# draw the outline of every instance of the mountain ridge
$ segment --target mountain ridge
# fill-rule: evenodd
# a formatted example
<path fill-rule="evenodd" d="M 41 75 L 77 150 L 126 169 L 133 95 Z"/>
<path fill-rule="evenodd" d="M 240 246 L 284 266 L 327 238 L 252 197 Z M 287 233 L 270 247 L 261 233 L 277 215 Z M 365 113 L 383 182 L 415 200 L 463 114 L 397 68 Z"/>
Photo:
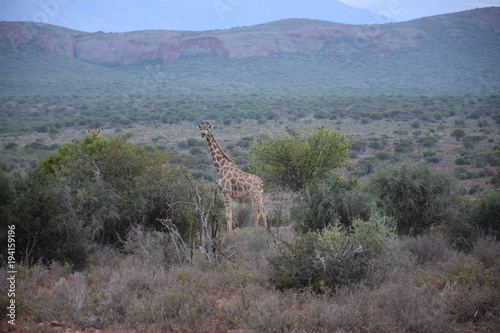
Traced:
<path fill-rule="evenodd" d="M 318 19 L 351 24 L 366 24 L 392 22 L 389 18 L 368 10 L 355 8 L 336 0 L 275 0 L 271 1 L 265 0 L 242 1 L 236 0 L 212 0 L 208 1 L 192 0 L 171 0 L 167 1 L 149 0 L 112 0 L 102 1 L 74 0 L 70 2 L 54 1 L 25 0 L 22 5 L 11 1 L 5 2 L 0 13 L 0 20 L 9 21 L 37 21 L 71 28 L 76 30 L 90 32 L 104 31 L 109 32 L 123 32 L 141 30 L 156 30 L 160 29 L 201 31 L 216 29 L 227 29 L 238 26 L 249 26 L 291 17 Z"/>
<path fill-rule="evenodd" d="M 130 64 L 146 61 L 159 60 L 166 63 L 177 60 L 181 57 L 204 54 L 215 54 L 230 58 L 241 58 L 281 53 L 311 53 L 332 56 L 340 56 L 357 51 L 352 46 L 369 43 L 373 53 L 382 53 L 401 48 L 418 46 L 420 40 L 430 37 L 426 28 L 413 26 L 409 22 L 366 26 L 350 25 L 319 20 L 301 19 L 286 19 L 250 27 L 246 27 L 198 32 L 191 31 L 159 30 L 134 31 L 122 33 L 87 33 L 40 23 L 0 22 L 0 41 L 9 42 L 14 50 L 27 45 L 38 47 L 41 51 L 61 52 L 87 62 L 107 64 L 115 63 Z M 493 7 L 487 10 L 479 9 L 471 17 L 471 11 L 436 16 L 412 21 L 414 25 L 426 21 L 437 25 L 441 19 L 447 22 L 447 30 L 439 32 L 450 42 L 474 37 L 457 28 L 457 21 L 474 25 L 482 29 L 489 30 L 495 34 L 500 30 L 500 20 L 492 20 L 491 17 L 500 17 L 500 8 Z"/>
<path fill-rule="evenodd" d="M 201 32 L 193 31 L 151 30 L 122 33 L 89 33 L 38 23 L 0 22 L 0 70 L 3 75 L 2 88 L 6 92 L 30 84 L 40 90 L 52 86 L 51 92 L 60 89 L 65 91 L 78 80 L 94 90 L 97 81 L 109 90 L 109 77 L 118 77 L 114 82 L 126 83 L 135 90 L 153 75 L 160 92 L 168 89 L 194 91 L 208 87 L 227 87 L 233 84 L 246 91 L 254 89 L 261 91 L 270 88 L 279 91 L 284 87 L 294 92 L 317 91 L 367 93 L 478 93 L 497 94 L 500 90 L 500 62 L 496 55 L 500 53 L 500 7 L 493 7 L 437 16 L 406 22 L 364 26 L 348 25 L 319 20 L 287 19 L 254 26 Z M 103 66 L 107 68 L 104 76 Z"/>

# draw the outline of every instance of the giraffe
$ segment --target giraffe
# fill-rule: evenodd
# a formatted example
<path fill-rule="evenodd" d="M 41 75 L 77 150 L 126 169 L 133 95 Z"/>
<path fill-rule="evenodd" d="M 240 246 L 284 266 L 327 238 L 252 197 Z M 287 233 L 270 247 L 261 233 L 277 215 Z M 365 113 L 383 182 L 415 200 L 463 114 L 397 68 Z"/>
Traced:
<path fill-rule="evenodd" d="M 102 139 L 107 141 L 101 133 L 101 131 L 98 126 L 93 126 L 89 128 L 91 129 L 86 130 L 87 133 L 91 135 L 94 135 Z"/>
<path fill-rule="evenodd" d="M 233 234 L 232 221 L 231 198 L 241 198 L 250 197 L 254 213 L 255 225 L 255 230 L 257 230 L 260 217 L 262 217 L 264 229 L 267 229 L 267 221 L 266 212 L 262 203 L 263 189 L 263 181 L 256 175 L 244 172 L 238 168 L 236 164 L 229 158 L 221 148 L 214 136 L 210 130 L 212 126 L 208 123 L 203 123 L 198 127 L 201 131 L 201 137 L 206 139 L 213 163 L 219 177 L 218 182 L 219 188 L 224 198 L 224 202 L 226 215 L 227 231 L 228 234 Z"/>

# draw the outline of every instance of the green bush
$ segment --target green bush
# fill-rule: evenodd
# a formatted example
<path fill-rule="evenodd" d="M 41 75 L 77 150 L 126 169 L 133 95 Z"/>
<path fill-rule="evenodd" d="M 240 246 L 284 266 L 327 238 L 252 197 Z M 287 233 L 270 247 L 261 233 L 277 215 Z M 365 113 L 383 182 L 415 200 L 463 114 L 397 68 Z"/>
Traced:
<path fill-rule="evenodd" d="M 153 230 L 165 230 L 160 220 L 169 220 L 182 235 L 194 235 L 197 229 L 192 220 L 196 213 L 193 206 L 179 203 L 190 202 L 192 189 L 196 185 L 189 182 L 185 170 L 178 165 L 168 163 L 169 153 L 128 143 L 122 137 L 107 141 L 92 136 L 61 147 L 58 151 L 39 162 L 37 169 L 25 176 L 15 176 L 12 180 L 12 185 L 2 187 L 2 192 L 7 192 L 8 203 L 2 204 L 2 214 L 8 217 L 1 220 L 14 224 L 20 229 L 20 235 L 16 244 L 23 250 L 23 260 L 31 262 L 41 259 L 45 261 L 59 260 L 78 265 L 83 264 L 90 244 L 108 244 L 121 247 L 131 227 L 141 225 Z"/>
<path fill-rule="evenodd" d="M 425 136 L 427 137 L 422 137 L 417 139 L 417 142 L 423 147 L 430 148 L 428 147 L 433 147 L 438 143 L 439 139 L 438 137 L 434 136 Z"/>
<path fill-rule="evenodd" d="M 337 226 L 329 226 L 318 232 L 309 232 L 303 235 L 295 237 L 292 241 L 282 241 L 276 245 L 275 253 L 267 257 L 270 264 L 270 277 L 273 284 L 280 289 L 294 289 L 311 288 L 316 291 L 334 290 L 339 287 L 360 281 L 370 275 L 370 269 L 375 269 L 372 260 L 377 258 L 391 247 L 393 236 L 391 225 L 392 219 L 376 216 L 368 221 L 356 220 L 350 229 L 343 229 Z"/>
<path fill-rule="evenodd" d="M 500 239 L 500 189 L 496 189 L 491 191 L 480 197 L 472 212 L 472 220 L 479 228 L 485 235 L 490 235 Z"/>
<path fill-rule="evenodd" d="M 362 177 L 371 174 L 375 171 L 377 165 L 379 165 L 381 160 L 376 156 L 369 156 L 359 159 L 359 160 L 354 167 L 350 167 L 355 170 L 351 173 L 354 175 L 358 177 Z"/>
<path fill-rule="evenodd" d="M 394 144 L 394 151 L 397 153 L 409 153 L 413 151 L 413 145 L 412 141 L 406 140 L 404 140 L 400 142 Z"/>
<path fill-rule="evenodd" d="M 405 163 L 386 167 L 381 169 L 367 179 L 365 190 L 373 194 L 376 198 L 377 204 L 384 214 L 391 216 L 396 220 L 398 233 L 406 235 L 417 235 L 422 233 L 430 227 L 448 222 L 456 216 L 456 213 L 460 208 L 458 181 L 453 176 L 444 171 L 432 169 L 426 166 L 416 165 Z"/>
<path fill-rule="evenodd" d="M 315 231 L 320 230 L 330 225 L 340 225 L 348 228 L 356 219 L 368 220 L 372 214 L 375 207 L 373 196 L 361 190 L 355 177 L 348 180 L 341 180 L 338 176 L 332 175 L 324 182 L 306 187 L 305 189 L 301 191 L 292 210 L 291 215 L 296 222 L 296 228 L 303 233 L 310 231 Z"/>
<path fill-rule="evenodd" d="M 18 146 L 18 144 L 14 142 L 10 142 L 6 144 L 5 143 L 4 149 L 7 150 L 15 150 Z"/>
<path fill-rule="evenodd" d="M 346 164 L 350 148 L 350 140 L 344 135 L 339 133 L 333 129 L 322 126 L 309 131 L 297 131 L 291 128 L 288 129 L 288 135 L 274 138 L 264 138 L 251 147 L 251 153 L 264 177 L 268 180 L 283 188 L 289 188 L 295 191 L 299 191 L 309 184 L 316 182 L 333 170 Z"/>
<path fill-rule="evenodd" d="M 455 137 L 456 141 L 459 141 L 467 135 L 463 129 L 454 129 L 451 133 L 452 136 Z"/>
<path fill-rule="evenodd" d="M 84 266 L 91 249 L 91 245 L 88 241 L 88 231 L 85 227 L 83 221 L 76 216 L 69 214 L 70 199 L 66 188 L 62 188 L 53 183 L 46 177 L 36 170 L 34 170 L 25 175 L 17 174 L 12 177 L 8 188 L 2 187 L 3 193 L 7 192 L 9 196 L 8 201 L 2 204 L 2 214 L 1 243 L 7 240 L 6 234 L 7 230 L 6 225 L 14 225 L 16 234 L 16 259 L 31 264 L 35 263 L 40 260 L 45 263 L 49 263 L 53 260 L 70 263 L 76 267 Z"/>
<path fill-rule="evenodd" d="M 475 242 L 482 237 L 492 237 L 497 240 L 500 236 L 500 228 L 498 222 L 500 218 L 500 189 L 495 189 L 476 198 L 462 198 L 457 214 L 456 218 L 452 219 L 442 226 L 442 230 L 454 246 L 460 249 L 469 250 L 473 248 Z"/>

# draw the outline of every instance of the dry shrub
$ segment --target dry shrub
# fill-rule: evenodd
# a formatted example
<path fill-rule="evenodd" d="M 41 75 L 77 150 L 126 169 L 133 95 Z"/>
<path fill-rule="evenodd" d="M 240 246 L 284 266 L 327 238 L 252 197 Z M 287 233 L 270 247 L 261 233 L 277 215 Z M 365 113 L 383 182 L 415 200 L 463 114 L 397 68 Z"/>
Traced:
<path fill-rule="evenodd" d="M 498 269 L 500 268 L 500 242 L 492 237 L 486 237 L 484 238 L 479 238 L 474 245 L 474 247 L 471 253 L 472 255 L 484 264 L 486 268 L 495 267 Z"/>
<path fill-rule="evenodd" d="M 445 293 L 446 294 L 445 303 L 454 321 L 461 323 L 467 323 L 472 322 L 476 323 L 480 322 L 484 324 L 495 323 L 500 326 L 500 296 L 499 291 L 494 289 L 483 286 L 472 286 L 468 287 L 458 286 L 450 286 Z"/>
<path fill-rule="evenodd" d="M 500 325 L 500 274 L 498 262 L 498 243 L 490 239 L 478 241 L 474 250 L 469 254 L 455 252 L 454 257 L 447 262 L 428 266 L 424 269 L 417 271 L 417 278 L 416 282 L 434 293 L 445 309 L 450 321 L 462 324 L 467 323 L 473 323 L 477 326 L 483 326 Z"/>
<path fill-rule="evenodd" d="M 224 327 L 224 323 L 219 325 L 218 321 L 224 321 L 224 317 L 219 315 L 216 305 L 216 300 L 227 296 L 227 291 L 232 275 L 227 276 L 228 271 L 209 270 L 192 266 L 171 267 L 168 271 L 159 272 L 154 266 L 144 262 L 137 256 L 116 254 L 121 259 L 108 266 L 94 266 L 86 273 L 77 272 L 64 276 L 43 286 L 38 286 L 30 281 L 31 304 L 38 312 L 36 320 L 48 322 L 54 320 L 73 323 L 81 327 L 108 328 L 120 328 L 126 331 L 134 330 L 143 331 L 159 331 L 219 332 L 217 328 Z"/>
<path fill-rule="evenodd" d="M 449 296 L 445 299 L 450 312 L 457 322 L 482 321 L 488 321 L 495 320 L 499 323 L 500 309 L 500 277 L 499 266 L 495 266 L 489 267 L 475 257 L 462 255 L 459 259 L 452 262 L 444 268 L 441 277 L 441 284 L 445 284 Z M 481 251 L 485 251 L 484 247 Z"/>
<path fill-rule="evenodd" d="M 292 331 L 297 321 L 297 315 L 288 300 L 278 293 L 256 285 L 241 289 L 236 300 L 225 306 L 227 313 L 235 328 L 260 332 L 288 332 Z"/>
<path fill-rule="evenodd" d="M 384 295 L 384 301 L 382 305 L 384 309 L 397 326 L 407 332 L 431 333 L 438 332 L 449 332 L 448 318 L 443 310 L 434 300 L 429 291 L 411 285 L 399 284 L 387 284 L 380 290 Z"/>
<path fill-rule="evenodd" d="M 21 305 L 18 309 L 19 309 L 21 315 L 31 315 L 38 319 L 42 318 L 42 311 L 45 307 L 44 303 L 39 301 L 39 292 L 48 290 L 58 281 L 63 278 L 68 278 L 71 273 L 71 269 L 68 264 L 62 265 L 56 262 L 54 262 L 48 267 L 39 263 L 32 266 L 18 265 L 17 267 L 18 275 L 17 276 L 18 280 L 16 288 L 16 297 Z"/>
<path fill-rule="evenodd" d="M 261 232 L 255 233 L 253 228 L 245 228 L 236 231 L 233 237 L 225 239 L 222 245 L 225 250 L 223 250 L 226 258 L 231 261 L 236 262 L 240 265 L 243 265 L 243 268 L 249 271 L 261 270 L 266 269 L 267 265 L 266 257 L 269 253 L 273 238 L 267 233 Z"/>
<path fill-rule="evenodd" d="M 157 271 L 161 271 L 175 264 L 185 262 L 190 258 L 185 244 L 182 239 L 176 236 L 177 234 L 166 232 L 161 232 L 153 230 L 148 230 L 139 225 L 131 228 L 127 235 L 127 238 L 124 244 L 124 249 L 128 252 L 138 256 L 142 261 L 146 262 Z"/>
<path fill-rule="evenodd" d="M 372 293 L 368 288 L 363 287 L 359 288 L 347 288 L 343 290 L 339 290 L 337 294 L 332 297 L 324 297 L 315 305 L 318 307 L 316 311 L 319 315 L 318 328 L 321 332 L 367 332 L 377 330 L 377 328 L 383 328 L 383 321 L 380 316 L 377 321 L 373 321 L 375 308 L 372 306 L 373 302 Z"/>
<path fill-rule="evenodd" d="M 113 249 L 99 248 L 90 258 L 91 265 L 84 272 L 72 272 L 69 267 L 54 264 L 50 267 L 39 265 L 18 267 L 20 312 L 24 320 L 48 323 L 53 320 L 64 322 L 64 326 L 79 329 L 96 328 L 105 332 L 291 332 L 424 332 L 445 332 L 467 328 L 478 331 L 493 331 L 500 326 L 498 259 L 498 243 L 490 239 L 479 242 L 470 254 L 452 252 L 452 259 L 427 260 L 425 265 L 414 266 L 416 258 L 396 247 L 367 262 L 378 277 L 369 276 L 358 283 L 339 286 L 334 289 L 323 288 L 321 295 L 310 291 L 278 291 L 271 286 L 266 266 L 259 264 L 260 260 L 274 250 L 268 246 L 273 238 L 267 234 L 241 230 L 233 237 L 227 238 L 225 246 L 237 248 L 238 256 L 219 261 L 175 265 L 159 270 L 157 266 L 140 255 L 126 255 Z M 373 230 L 357 235 L 363 239 L 372 239 Z M 282 237 L 290 240 L 291 234 L 283 232 Z"/>
<path fill-rule="evenodd" d="M 254 223 L 253 222 L 254 218 L 253 209 L 251 203 L 247 200 L 232 200 L 233 222 L 237 228 L 251 227 Z"/>
<path fill-rule="evenodd" d="M 442 237 L 435 235 L 420 235 L 422 236 L 409 237 L 403 240 L 402 249 L 407 251 L 414 255 L 418 263 L 421 264 L 440 262 L 447 261 L 453 256 L 453 251 L 449 244 Z"/>
<path fill-rule="evenodd" d="M 101 328 L 105 326 L 105 320 L 96 313 L 93 307 L 92 295 L 89 291 L 87 278 L 81 272 L 77 272 L 67 277 L 62 277 L 49 288 L 39 288 L 36 295 L 34 302 L 39 311 L 38 316 L 41 321 L 49 321 L 54 320 L 71 322 L 78 325 L 83 326 Z"/>

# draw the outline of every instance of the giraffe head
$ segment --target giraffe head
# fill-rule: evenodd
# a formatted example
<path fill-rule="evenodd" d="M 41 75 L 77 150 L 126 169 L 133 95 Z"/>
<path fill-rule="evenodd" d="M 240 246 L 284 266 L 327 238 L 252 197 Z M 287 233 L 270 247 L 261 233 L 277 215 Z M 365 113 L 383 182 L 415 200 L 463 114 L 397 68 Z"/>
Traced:
<path fill-rule="evenodd" d="M 86 130 L 87 133 L 93 135 L 98 135 L 102 132 L 101 131 L 98 126 L 94 126 L 90 127 L 90 129 Z"/>
<path fill-rule="evenodd" d="M 199 125 L 199 129 L 201 130 L 201 137 L 204 138 L 205 138 L 207 134 L 210 131 L 211 125 L 207 122 Z"/>

